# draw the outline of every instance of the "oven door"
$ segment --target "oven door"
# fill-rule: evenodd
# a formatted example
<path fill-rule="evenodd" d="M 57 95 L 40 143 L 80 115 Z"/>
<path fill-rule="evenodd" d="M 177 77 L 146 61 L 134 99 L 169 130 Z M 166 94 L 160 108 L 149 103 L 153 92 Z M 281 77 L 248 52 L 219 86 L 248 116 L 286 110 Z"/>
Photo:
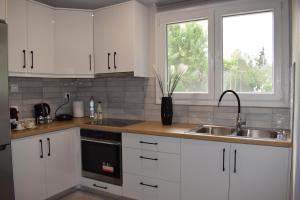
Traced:
<path fill-rule="evenodd" d="M 105 182 L 117 185 L 122 185 L 122 151 L 121 142 L 116 141 L 104 140 L 92 138 L 81 137 L 82 164 L 82 176 L 85 177 Z"/>

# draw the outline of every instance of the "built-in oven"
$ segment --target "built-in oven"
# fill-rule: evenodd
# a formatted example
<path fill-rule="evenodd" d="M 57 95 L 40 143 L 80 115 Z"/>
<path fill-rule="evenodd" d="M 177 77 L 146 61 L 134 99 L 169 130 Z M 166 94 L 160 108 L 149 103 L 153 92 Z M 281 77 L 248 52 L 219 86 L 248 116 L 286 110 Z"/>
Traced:
<path fill-rule="evenodd" d="M 81 129 L 81 141 L 82 163 L 82 176 L 84 177 L 93 179 L 117 185 L 122 185 L 122 140 L 121 133 L 110 132 L 106 131 L 100 131 L 84 129 Z"/>

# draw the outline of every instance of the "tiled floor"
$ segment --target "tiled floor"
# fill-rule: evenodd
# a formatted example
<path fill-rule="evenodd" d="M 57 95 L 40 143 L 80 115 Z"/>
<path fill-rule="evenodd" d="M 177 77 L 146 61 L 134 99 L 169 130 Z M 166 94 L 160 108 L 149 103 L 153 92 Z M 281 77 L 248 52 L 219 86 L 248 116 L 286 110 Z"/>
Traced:
<path fill-rule="evenodd" d="M 60 199 L 61 200 L 115 200 L 117 199 L 112 199 L 107 197 L 96 194 L 94 194 L 82 191 L 77 191 L 75 192 L 70 194 Z"/>

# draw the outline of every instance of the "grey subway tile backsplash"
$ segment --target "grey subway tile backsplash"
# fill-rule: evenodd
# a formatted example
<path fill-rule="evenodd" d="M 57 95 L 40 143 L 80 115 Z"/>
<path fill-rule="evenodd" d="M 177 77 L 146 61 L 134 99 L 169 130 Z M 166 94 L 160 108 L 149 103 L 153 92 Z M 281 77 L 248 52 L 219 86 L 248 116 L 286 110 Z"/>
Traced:
<path fill-rule="evenodd" d="M 160 105 L 156 104 L 155 78 L 135 78 L 131 77 L 84 79 L 62 79 L 40 78 L 27 78 L 9 77 L 9 84 L 17 84 L 20 89 L 16 92 L 10 92 L 9 100 L 11 106 L 18 106 L 20 111 L 20 118 L 33 117 L 33 105 L 37 103 L 45 102 L 50 104 L 52 111 L 52 115 L 54 115 L 55 109 L 65 101 L 64 96 L 65 91 L 71 94 L 71 102 L 75 100 L 83 100 L 85 107 L 85 114 L 89 116 L 89 104 L 90 96 L 94 96 L 95 102 L 102 101 L 103 117 L 134 119 L 153 121 L 160 121 Z M 214 106 L 198 106 L 174 105 L 174 122 L 181 122 L 197 124 L 213 124 L 234 126 L 237 109 L 236 107 Z M 270 128 L 275 128 L 277 126 L 280 117 L 283 128 L 289 128 L 290 108 L 268 108 L 242 107 L 242 118 L 247 120 L 247 126 Z M 62 108 L 61 112 L 72 113 L 72 103 Z"/>

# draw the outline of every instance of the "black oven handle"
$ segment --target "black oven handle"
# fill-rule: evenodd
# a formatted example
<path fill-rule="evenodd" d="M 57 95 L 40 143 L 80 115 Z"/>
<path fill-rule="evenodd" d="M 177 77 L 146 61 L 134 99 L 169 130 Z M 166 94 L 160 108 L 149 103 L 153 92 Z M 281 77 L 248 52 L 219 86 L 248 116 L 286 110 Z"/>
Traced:
<path fill-rule="evenodd" d="M 81 141 L 91 142 L 95 143 L 104 144 L 108 145 L 121 146 L 121 143 L 116 141 L 105 140 L 92 138 L 82 137 L 81 136 Z"/>

